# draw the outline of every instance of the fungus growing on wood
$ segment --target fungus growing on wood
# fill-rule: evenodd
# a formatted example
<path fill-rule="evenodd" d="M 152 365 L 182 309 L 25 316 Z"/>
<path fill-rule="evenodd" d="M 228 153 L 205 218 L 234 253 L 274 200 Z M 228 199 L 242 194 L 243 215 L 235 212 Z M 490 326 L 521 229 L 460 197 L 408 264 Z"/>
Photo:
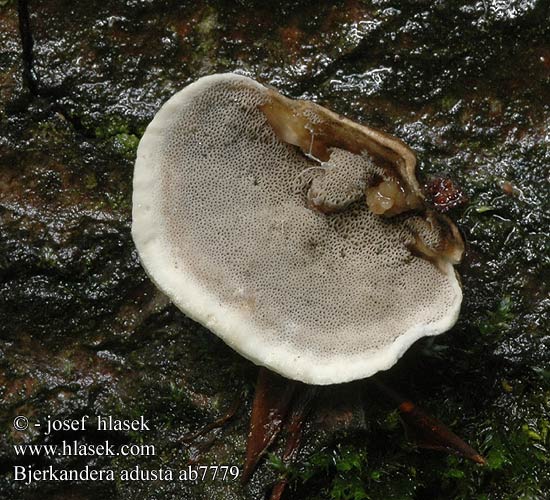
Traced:
<path fill-rule="evenodd" d="M 415 340 L 447 331 L 457 319 L 462 293 L 453 265 L 460 261 L 464 249 L 460 235 L 452 221 L 428 208 L 415 174 L 415 155 L 404 143 L 388 134 L 353 122 L 311 102 L 291 100 L 242 75 L 226 74 L 203 77 L 168 99 L 148 127 L 139 145 L 134 177 L 132 234 L 144 267 L 151 278 L 183 312 L 208 328 L 245 357 L 286 377 L 312 384 L 333 384 L 366 377 L 392 366 Z"/>

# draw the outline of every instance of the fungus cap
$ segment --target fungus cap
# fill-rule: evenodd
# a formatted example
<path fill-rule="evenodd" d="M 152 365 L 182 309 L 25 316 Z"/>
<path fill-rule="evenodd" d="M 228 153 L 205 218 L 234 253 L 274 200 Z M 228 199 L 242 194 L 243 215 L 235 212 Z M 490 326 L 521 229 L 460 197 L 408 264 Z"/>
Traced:
<path fill-rule="evenodd" d="M 286 377 L 314 384 L 333 384 L 366 377 L 392 366 L 411 344 L 419 338 L 448 331 L 458 317 L 462 293 L 453 265 L 460 260 L 464 245 L 453 222 L 427 208 L 415 175 L 416 157 L 404 143 L 380 131 L 352 122 L 308 101 L 293 101 L 246 77 L 230 74 L 202 77 L 171 97 L 156 115 L 140 141 L 134 173 L 132 234 L 142 263 L 149 276 L 185 314 L 207 327 L 245 357 Z"/>

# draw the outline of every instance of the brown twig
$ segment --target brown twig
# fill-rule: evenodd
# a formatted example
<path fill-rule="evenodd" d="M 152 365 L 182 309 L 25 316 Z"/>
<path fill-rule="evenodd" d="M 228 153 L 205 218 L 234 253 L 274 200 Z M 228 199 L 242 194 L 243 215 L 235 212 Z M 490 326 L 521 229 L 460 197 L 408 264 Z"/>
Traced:
<path fill-rule="evenodd" d="M 241 479 L 243 483 L 247 482 L 255 469 L 260 459 L 279 433 L 282 427 L 283 421 L 287 414 L 297 383 L 279 376 L 265 368 L 260 368 L 258 376 L 255 395 L 252 410 L 245 462 Z"/>
<path fill-rule="evenodd" d="M 416 443 L 419 447 L 453 453 L 460 455 L 474 462 L 482 465 L 486 464 L 485 459 L 474 449 L 454 433 L 445 425 L 418 407 L 411 401 L 402 396 L 395 391 L 376 379 L 371 379 L 375 386 L 385 395 L 397 405 L 406 430 L 409 435 Z"/>
<path fill-rule="evenodd" d="M 212 422 L 206 425 L 197 431 L 184 435 L 179 441 L 186 442 L 190 442 L 214 429 L 220 428 L 224 426 L 229 420 L 233 418 L 238 410 L 242 403 L 242 393 L 240 393 L 234 400 L 231 405 L 228 409 L 226 413 L 219 418 Z"/>
<path fill-rule="evenodd" d="M 295 397 L 288 424 L 288 434 L 285 448 L 282 458 L 283 462 L 288 464 L 294 461 L 301 445 L 302 429 L 311 408 L 314 398 L 317 393 L 317 387 L 313 386 L 300 386 Z M 275 485 L 271 493 L 270 500 L 280 500 L 285 490 L 288 483 L 288 477 L 283 475 Z"/>

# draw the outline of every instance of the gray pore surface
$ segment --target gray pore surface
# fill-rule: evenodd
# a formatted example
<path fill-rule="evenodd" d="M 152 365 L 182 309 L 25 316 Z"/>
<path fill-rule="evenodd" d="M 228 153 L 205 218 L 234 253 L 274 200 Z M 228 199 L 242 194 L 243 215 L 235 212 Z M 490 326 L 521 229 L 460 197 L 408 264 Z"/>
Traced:
<path fill-rule="evenodd" d="M 243 355 L 288 377 L 315 384 L 337 383 L 368 376 L 379 370 L 389 368 L 418 337 L 445 332 L 456 320 L 462 296 L 452 265 L 448 264 L 443 273 L 427 260 L 413 256 L 405 246 L 420 216 L 383 217 L 372 213 L 362 199 L 342 212 L 324 214 L 308 207 L 304 189 L 300 189 L 300 179 L 329 170 L 341 171 L 344 178 L 334 184 L 357 184 L 357 168 L 363 169 L 366 179 L 380 173 L 369 157 L 334 148 L 329 162 L 319 165 L 296 148 L 278 139 L 259 107 L 267 101 L 266 89 L 252 80 L 234 75 L 205 77 L 174 96 L 157 115 L 141 141 L 136 165 L 133 201 L 133 235 L 144 266 L 158 286 L 185 312 L 205 325 Z M 435 245 L 439 242 L 436 230 L 422 234 L 426 243 Z"/>

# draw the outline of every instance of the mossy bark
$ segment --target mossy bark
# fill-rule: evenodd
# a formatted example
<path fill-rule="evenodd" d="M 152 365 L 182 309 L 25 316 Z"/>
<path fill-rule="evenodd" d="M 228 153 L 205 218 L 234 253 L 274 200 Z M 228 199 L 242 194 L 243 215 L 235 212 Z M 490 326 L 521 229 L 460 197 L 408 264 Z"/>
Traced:
<path fill-rule="evenodd" d="M 550 359 L 548 275 L 550 73 L 549 8 L 546 1 L 468 2 L 357 1 L 325 2 L 225 2 L 28 0 L 28 28 L 20 22 L 21 2 L 0 2 L 0 410 L 1 497 L 6 498 L 183 498 L 258 499 L 283 469 L 290 474 L 288 498 L 459 499 L 544 498 L 550 488 Z M 487 456 L 488 466 L 481 468 L 456 458 L 414 449 L 405 436 L 390 405 L 365 381 L 323 390 L 306 431 L 298 463 L 290 471 L 277 460 L 280 444 L 246 487 L 237 481 L 173 482 L 132 481 L 22 484 L 12 480 L 13 465 L 108 468 L 117 471 L 134 467 L 183 469 L 191 459 L 206 464 L 243 464 L 256 368 L 166 302 L 141 269 L 130 235 L 132 168 L 138 139 L 160 105 L 175 91 L 204 74 L 238 70 L 291 96 L 312 99 L 342 114 L 399 136 L 417 152 L 423 183 L 436 176 L 454 179 L 470 201 L 452 210 L 468 241 L 467 256 L 460 268 L 465 296 L 461 319 L 447 335 L 418 342 L 386 376 L 387 381 L 435 415 Z M 143 415 L 152 423 L 150 433 L 119 432 L 109 436 L 115 444 L 143 443 L 156 445 L 155 457 L 57 457 L 53 460 L 15 457 L 14 443 L 58 443 L 67 438 L 93 443 L 103 439 L 97 432 L 45 435 L 43 427 L 17 433 L 11 424 L 15 415 L 28 415 L 31 422 L 108 414 L 129 419 Z M 243 402 L 226 426 L 189 441 L 184 437 L 222 416 L 238 397 Z"/>

